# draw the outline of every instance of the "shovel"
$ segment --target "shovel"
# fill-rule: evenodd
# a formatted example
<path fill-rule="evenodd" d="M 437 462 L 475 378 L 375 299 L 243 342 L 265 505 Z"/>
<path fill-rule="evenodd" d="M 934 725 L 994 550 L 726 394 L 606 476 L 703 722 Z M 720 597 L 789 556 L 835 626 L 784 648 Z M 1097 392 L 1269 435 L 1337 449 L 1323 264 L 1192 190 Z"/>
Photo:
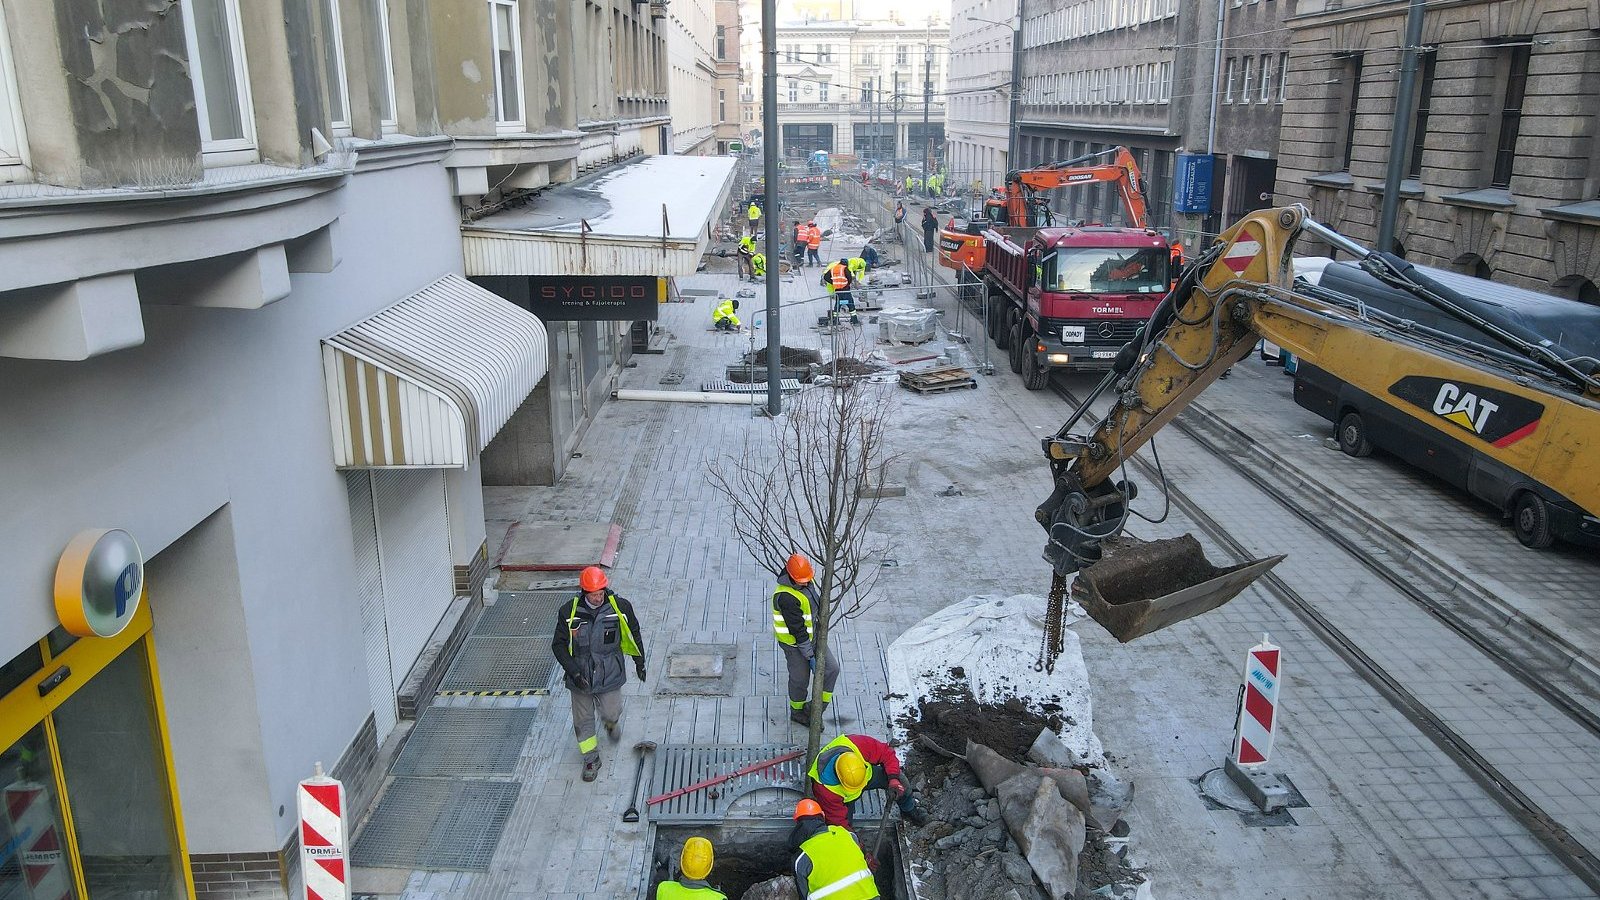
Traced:
<path fill-rule="evenodd" d="M 1103 540 L 1100 544 L 1100 559 L 1081 568 L 1070 593 L 1090 616 L 1123 644 L 1224 605 L 1286 557 L 1277 555 L 1226 568 L 1212 567 L 1192 534 L 1176 538 L 1146 542 L 1125 536 Z"/>

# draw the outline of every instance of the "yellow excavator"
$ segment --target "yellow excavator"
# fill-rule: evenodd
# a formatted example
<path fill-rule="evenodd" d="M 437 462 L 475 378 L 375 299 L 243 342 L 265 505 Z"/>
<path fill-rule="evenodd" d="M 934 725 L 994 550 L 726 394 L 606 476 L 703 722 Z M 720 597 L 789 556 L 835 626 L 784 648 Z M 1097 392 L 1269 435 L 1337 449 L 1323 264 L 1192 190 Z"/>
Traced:
<path fill-rule="evenodd" d="M 1224 232 L 1186 271 L 1139 335 L 1122 350 L 1112 369 L 1058 432 L 1042 441 L 1054 488 L 1035 516 L 1048 535 L 1044 556 L 1054 568 L 1043 663 L 1057 655 L 1069 575 L 1076 573 L 1071 593 L 1097 621 L 1123 643 L 1223 605 L 1284 557 L 1277 556 L 1226 569 L 1212 568 L 1191 536 L 1143 543 L 1122 533 L 1135 487 L 1116 476 L 1130 457 L 1263 338 L 1286 349 L 1304 364 L 1331 373 L 1360 395 L 1379 399 L 1415 438 L 1470 455 L 1472 471 L 1497 480 L 1496 496 L 1513 520 L 1527 511 L 1564 522 L 1571 540 L 1600 536 L 1600 479 L 1593 461 L 1600 444 L 1600 366 L 1593 357 L 1564 352 L 1558 343 L 1479 314 L 1480 303 L 1393 255 L 1373 252 L 1311 219 L 1302 205 L 1253 212 Z M 1292 252 L 1305 234 L 1330 245 L 1387 288 L 1403 292 L 1472 332 L 1478 340 L 1382 313 L 1357 300 L 1295 281 Z M 1110 390 L 1111 406 L 1086 432 L 1074 431 L 1096 400 Z"/>

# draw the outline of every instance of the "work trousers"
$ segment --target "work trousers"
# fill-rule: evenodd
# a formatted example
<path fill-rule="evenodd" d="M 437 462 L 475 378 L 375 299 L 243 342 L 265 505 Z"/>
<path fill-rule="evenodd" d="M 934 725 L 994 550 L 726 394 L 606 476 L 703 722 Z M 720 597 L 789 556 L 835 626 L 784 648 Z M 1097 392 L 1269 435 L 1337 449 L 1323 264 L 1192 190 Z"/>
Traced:
<path fill-rule="evenodd" d="M 796 646 L 780 643 L 785 655 L 788 672 L 787 686 L 789 703 L 792 709 L 800 709 L 805 705 L 810 689 L 812 669 L 805 657 Z M 834 688 L 841 673 L 836 653 L 830 652 L 827 656 L 824 674 L 822 702 L 832 702 Z"/>
<path fill-rule="evenodd" d="M 600 760 L 595 717 L 597 709 L 603 724 L 614 726 L 619 722 L 622 711 L 622 698 L 620 689 L 597 694 L 579 690 L 570 690 L 572 716 L 574 732 L 578 742 L 578 746 L 586 762 Z"/>
<path fill-rule="evenodd" d="M 820 247 L 810 247 L 808 244 L 807 251 L 807 265 L 822 265 L 819 254 Z"/>

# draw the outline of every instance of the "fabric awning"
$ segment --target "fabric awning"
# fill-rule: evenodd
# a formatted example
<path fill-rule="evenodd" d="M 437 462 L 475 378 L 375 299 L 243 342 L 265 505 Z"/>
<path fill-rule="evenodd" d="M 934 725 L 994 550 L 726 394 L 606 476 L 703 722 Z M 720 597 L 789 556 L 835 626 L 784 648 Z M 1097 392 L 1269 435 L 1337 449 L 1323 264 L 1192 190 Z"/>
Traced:
<path fill-rule="evenodd" d="M 524 205 L 498 212 L 462 226 L 463 246 L 467 275 L 647 275 L 670 276 L 694 274 L 709 245 L 712 221 L 725 207 L 733 185 L 735 160 L 728 156 L 643 156 L 590 177 L 543 191 Z"/>
<path fill-rule="evenodd" d="M 322 350 L 335 463 L 339 468 L 465 467 L 490 442 L 547 372 L 547 339 L 544 325 L 534 315 L 452 273 L 381 312 L 323 340 Z"/>

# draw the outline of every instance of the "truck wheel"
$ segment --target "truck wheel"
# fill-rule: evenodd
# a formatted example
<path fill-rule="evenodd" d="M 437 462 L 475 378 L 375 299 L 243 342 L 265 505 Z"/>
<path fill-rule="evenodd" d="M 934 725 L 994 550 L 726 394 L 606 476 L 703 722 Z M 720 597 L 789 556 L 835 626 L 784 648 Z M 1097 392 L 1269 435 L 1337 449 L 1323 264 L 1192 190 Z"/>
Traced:
<path fill-rule="evenodd" d="M 1011 345 L 1011 334 L 1015 323 L 1013 319 L 1013 311 L 1010 306 L 1001 306 L 998 316 L 998 329 L 996 333 L 996 347 L 1001 350 L 1008 350 Z"/>
<path fill-rule="evenodd" d="M 1531 491 L 1523 491 L 1517 496 L 1512 513 L 1512 525 L 1518 541 L 1530 549 L 1545 549 L 1551 546 L 1554 540 L 1548 505 L 1541 497 Z"/>
<path fill-rule="evenodd" d="M 1360 458 L 1371 456 L 1373 448 L 1367 435 L 1364 420 L 1358 412 L 1347 412 L 1340 420 L 1336 436 L 1340 449 L 1348 455 Z"/>
<path fill-rule="evenodd" d="M 988 309 L 986 311 L 986 329 L 988 337 L 998 345 L 1000 338 L 1000 316 L 1003 309 L 994 302 L 994 298 L 990 296 Z"/>
<path fill-rule="evenodd" d="M 1025 371 L 1023 375 L 1025 389 L 1032 391 L 1043 390 L 1049 385 L 1052 370 L 1047 364 L 1036 361 L 1034 354 L 1028 353 L 1025 359 Z"/>
<path fill-rule="evenodd" d="M 1012 324 L 1009 334 L 1008 347 L 1008 360 L 1011 371 L 1020 375 L 1024 373 L 1024 368 L 1027 363 L 1025 356 L 1026 337 L 1023 332 L 1021 321 Z"/>

